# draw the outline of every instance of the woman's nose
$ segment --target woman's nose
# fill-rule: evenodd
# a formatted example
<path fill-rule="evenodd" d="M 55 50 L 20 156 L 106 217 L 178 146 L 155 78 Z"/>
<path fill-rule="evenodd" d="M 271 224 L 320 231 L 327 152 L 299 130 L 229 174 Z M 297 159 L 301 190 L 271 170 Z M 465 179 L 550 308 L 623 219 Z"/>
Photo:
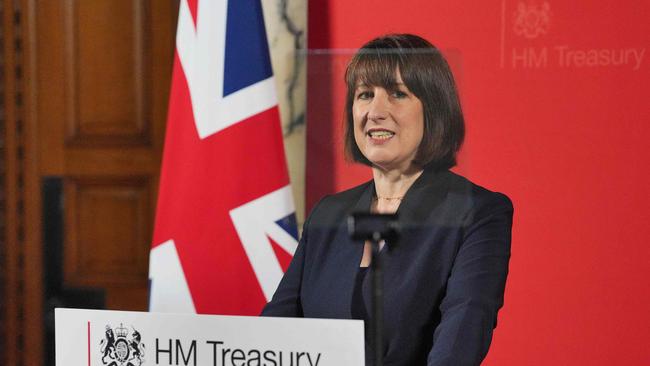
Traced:
<path fill-rule="evenodd" d="M 379 120 L 387 118 L 389 113 L 389 105 L 388 96 L 386 92 L 380 91 L 376 91 L 374 96 L 371 101 L 368 112 L 368 118 L 372 120 Z"/>

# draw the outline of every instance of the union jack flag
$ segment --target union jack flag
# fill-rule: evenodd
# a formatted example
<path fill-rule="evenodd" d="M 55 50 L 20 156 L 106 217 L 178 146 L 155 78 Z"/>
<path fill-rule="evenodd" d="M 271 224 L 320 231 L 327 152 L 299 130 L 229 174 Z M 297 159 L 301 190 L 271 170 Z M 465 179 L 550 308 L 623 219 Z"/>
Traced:
<path fill-rule="evenodd" d="M 166 136 L 152 249 L 150 255 L 150 311 L 159 311 L 249 315 L 258 314 L 275 290 L 297 246 L 297 234 L 294 211 L 285 158 L 277 100 L 261 4 L 259 0 L 215 0 L 203 1 L 181 0 L 180 6 Z"/>

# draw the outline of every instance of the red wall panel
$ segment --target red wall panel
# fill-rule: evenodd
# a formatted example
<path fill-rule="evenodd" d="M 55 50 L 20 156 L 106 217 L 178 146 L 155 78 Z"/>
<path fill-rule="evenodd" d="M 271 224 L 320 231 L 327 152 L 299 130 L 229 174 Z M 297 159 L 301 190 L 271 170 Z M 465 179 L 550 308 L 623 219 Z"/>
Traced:
<path fill-rule="evenodd" d="M 511 269 L 506 292 L 506 301 L 485 365 L 644 365 L 650 363 L 650 280 L 649 220 L 650 195 L 648 191 L 650 154 L 647 142 L 650 138 L 650 49 L 649 1 L 620 2 L 605 0 L 588 2 L 495 0 L 479 2 L 467 1 L 361 1 L 330 0 L 310 3 L 309 20 L 307 202 L 309 208 L 320 196 L 358 184 L 370 177 L 369 169 L 343 161 L 341 138 L 344 96 L 343 72 L 352 50 L 377 35 L 393 32 L 412 32 L 428 38 L 448 55 L 459 84 L 468 130 L 458 171 L 477 183 L 511 196 L 515 206 Z"/>

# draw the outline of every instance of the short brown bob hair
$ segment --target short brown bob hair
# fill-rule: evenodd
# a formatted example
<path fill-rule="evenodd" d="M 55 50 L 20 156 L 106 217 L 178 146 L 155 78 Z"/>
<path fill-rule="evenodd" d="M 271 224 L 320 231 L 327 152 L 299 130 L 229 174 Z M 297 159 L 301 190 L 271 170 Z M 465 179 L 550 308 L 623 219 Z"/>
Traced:
<path fill-rule="evenodd" d="M 424 118 L 424 134 L 414 162 L 422 167 L 433 166 L 438 169 L 448 169 L 456 165 L 456 155 L 462 145 L 465 133 L 464 120 L 453 76 L 445 59 L 436 47 L 426 40 L 418 36 L 410 34 L 390 34 L 374 39 L 362 46 L 347 66 L 345 77 L 347 87 L 345 119 L 345 153 L 351 160 L 372 166 L 371 162 L 364 156 L 355 142 L 352 109 L 356 88 L 359 82 L 369 86 L 380 86 L 390 91 L 396 88 L 396 70 L 398 70 L 406 87 L 422 102 Z"/>

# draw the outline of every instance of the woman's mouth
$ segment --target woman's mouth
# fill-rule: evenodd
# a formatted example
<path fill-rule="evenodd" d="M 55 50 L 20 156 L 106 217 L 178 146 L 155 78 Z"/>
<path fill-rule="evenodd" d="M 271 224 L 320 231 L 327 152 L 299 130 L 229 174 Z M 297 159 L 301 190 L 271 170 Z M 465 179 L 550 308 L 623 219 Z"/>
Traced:
<path fill-rule="evenodd" d="M 377 143 L 381 143 L 385 142 L 395 135 L 395 133 L 391 131 L 382 129 L 372 129 L 367 132 L 367 134 L 373 142 Z"/>

